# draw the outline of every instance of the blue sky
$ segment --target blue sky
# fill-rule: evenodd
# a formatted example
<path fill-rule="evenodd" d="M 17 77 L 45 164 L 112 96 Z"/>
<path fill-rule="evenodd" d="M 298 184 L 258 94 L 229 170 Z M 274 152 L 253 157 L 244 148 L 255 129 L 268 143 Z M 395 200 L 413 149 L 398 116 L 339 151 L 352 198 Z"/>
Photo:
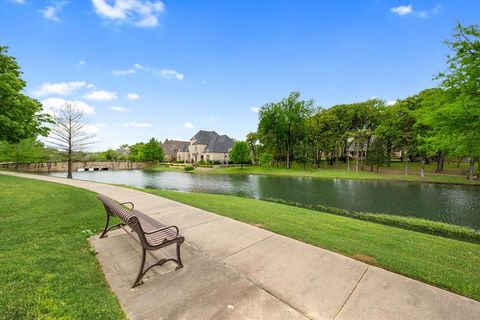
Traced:
<path fill-rule="evenodd" d="M 152 136 L 162 140 L 166 138 L 188 139 L 200 129 L 213 130 L 243 140 L 246 133 L 256 130 L 258 115 L 254 110 L 268 102 L 276 101 L 297 89 L 305 99 L 314 99 L 317 105 L 325 107 L 377 97 L 389 101 L 408 96 L 435 85 L 432 77 L 443 69 L 447 49 L 442 41 L 448 38 L 457 22 L 465 24 L 479 23 L 480 1 L 473 0 L 441 1 L 386 1 L 376 0 L 354 1 L 290 1 L 256 0 L 229 1 L 83 0 L 79 1 L 0 0 L 0 44 L 9 46 L 11 55 L 17 57 L 28 85 L 26 92 L 40 100 L 48 110 L 53 110 L 65 101 L 73 101 L 86 112 L 90 122 L 89 130 L 97 135 L 96 150 L 148 140 Z"/>

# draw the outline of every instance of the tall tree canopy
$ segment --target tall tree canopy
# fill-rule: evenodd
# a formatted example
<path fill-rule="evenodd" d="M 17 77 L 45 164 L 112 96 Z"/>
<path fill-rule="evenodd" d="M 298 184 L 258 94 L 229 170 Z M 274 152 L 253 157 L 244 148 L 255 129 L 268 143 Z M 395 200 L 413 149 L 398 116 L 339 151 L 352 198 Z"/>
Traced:
<path fill-rule="evenodd" d="M 313 100 L 300 100 L 300 92 L 292 92 L 289 96 L 276 103 L 270 103 L 262 106 L 259 115 L 260 119 L 258 129 L 259 138 L 262 143 L 271 147 L 271 152 L 278 155 L 284 153 L 286 161 L 287 168 L 291 168 L 291 157 L 293 149 L 293 145 L 302 140 L 306 136 L 305 123 L 306 119 L 311 116 L 314 110 L 314 105 Z"/>
<path fill-rule="evenodd" d="M 14 57 L 8 56 L 8 47 L 0 46 L 0 141 L 6 141 L 12 143 L 16 143 L 24 139 L 31 138 L 35 138 L 39 135 L 47 136 L 49 130 L 45 125 L 49 120 L 49 116 L 42 113 L 42 106 L 40 102 L 25 95 L 22 92 L 26 85 L 25 81 L 21 79 L 22 72 Z"/>
<path fill-rule="evenodd" d="M 156 162 L 163 161 L 164 157 L 164 151 L 162 146 L 160 142 L 154 138 L 151 138 L 148 143 L 146 143 L 143 147 L 142 153 L 143 155 L 143 160 Z"/>
<path fill-rule="evenodd" d="M 232 162 L 237 164 L 241 164 L 241 168 L 243 168 L 243 164 L 246 164 L 251 162 L 251 160 L 249 146 L 247 142 L 241 141 L 236 141 L 232 147 L 231 151 L 230 152 L 229 157 Z"/>
<path fill-rule="evenodd" d="M 443 145 L 449 148 L 452 155 L 470 157 L 469 179 L 473 179 L 474 162 L 476 157 L 480 157 L 480 30 L 478 25 L 464 27 L 458 23 L 451 40 L 445 41 L 453 53 L 447 57 L 447 64 L 448 70 L 444 73 L 439 74 L 438 78 L 442 80 L 442 86 L 451 99 L 437 108 L 436 112 L 432 115 L 430 123 L 439 137 L 438 141 L 442 141 Z"/>

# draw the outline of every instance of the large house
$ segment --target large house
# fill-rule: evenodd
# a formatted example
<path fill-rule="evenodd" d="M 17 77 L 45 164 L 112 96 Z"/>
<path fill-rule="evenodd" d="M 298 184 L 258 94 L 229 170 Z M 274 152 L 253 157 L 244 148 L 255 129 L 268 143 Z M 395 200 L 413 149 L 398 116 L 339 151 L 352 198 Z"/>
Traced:
<path fill-rule="evenodd" d="M 226 135 L 220 135 L 213 131 L 207 131 L 201 130 L 192 137 L 189 144 L 182 147 L 177 154 L 177 160 L 180 161 L 195 163 L 202 161 L 209 161 L 226 164 L 229 160 L 229 153 L 235 141 Z"/>
<path fill-rule="evenodd" d="M 173 140 L 166 139 L 163 143 L 162 146 L 164 150 L 164 157 L 165 161 L 177 161 L 177 155 L 180 150 L 186 146 L 187 146 L 191 143 L 189 141 L 185 141 Z"/>

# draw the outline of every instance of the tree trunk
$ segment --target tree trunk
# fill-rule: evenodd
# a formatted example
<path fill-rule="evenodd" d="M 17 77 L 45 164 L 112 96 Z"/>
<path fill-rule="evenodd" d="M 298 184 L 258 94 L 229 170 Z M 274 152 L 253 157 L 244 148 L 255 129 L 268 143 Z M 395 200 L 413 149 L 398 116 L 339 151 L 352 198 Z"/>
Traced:
<path fill-rule="evenodd" d="M 420 175 L 423 179 L 424 178 L 424 174 L 425 162 L 425 158 L 422 157 L 420 171 Z"/>
<path fill-rule="evenodd" d="M 405 168 L 404 173 L 406 175 L 408 175 L 408 157 L 404 157 L 405 164 Z"/>
<path fill-rule="evenodd" d="M 441 151 L 439 153 L 438 151 L 436 162 L 436 172 L 438 173 L 443 171 L 444 167 L 444 153 L 445 152 Z"/>
<path fill-rule="evenodd" d="M 359 151 L 359 146 L 360 145 L 356 144 L 356 151 L 355 168 L 355 172 L 358 173 L 359 167 L 359 156 L 360 158 Z"/>
<path fill-rule="evenodd" d="M 469 169 L 468 178 L 469 180 L 473 180 L 474 166 L 474 161 L 475 163 L 474 157 L 470 157 L 469 165 Z"/>
<path fill-rule="evenodd" d="M 387 167 L 390 167 L 391 161 L 391 159 L 392 145 L 390 141 L 388 142 L 387 143 Z"/>
<path fill-rule="evenodd" d="M 347 154 L 347 160 L 346 158 L 347 162 L 347 172 L 350 172 L 350 167 L 349 154 Z"/>
<path fill-rule="evenodd" d="M 290 144 L 287 144 L 287 152 L 286 165 L 289 170 L 290 168 Z"/>
<path fill-rule="evenodd" d="M 71 119 L 69 125 L 68 131 L 69 129 L 68 145 L 67 164 L 67 177 L 68 179 L 72 179 L 72 128 Z"/>

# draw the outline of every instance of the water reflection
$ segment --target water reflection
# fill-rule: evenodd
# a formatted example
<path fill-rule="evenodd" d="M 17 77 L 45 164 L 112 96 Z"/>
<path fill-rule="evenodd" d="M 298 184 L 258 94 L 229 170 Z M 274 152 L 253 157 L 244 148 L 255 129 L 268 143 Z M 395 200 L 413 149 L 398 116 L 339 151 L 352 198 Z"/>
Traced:
<path fill-rule="evenodd" d="M 255 198 L 272 198 L 298 202 L 306 205 L 335 207 L 352 211 L 357 211 L 392 214 L 418 217 L 472 227 L 480 230 L 480 187 L 383 181 L 367 181 L 334 179 L 328 180 L 299 177 L 280 177 L 249 175 L 219 175 L 197 174 L 178 172 L 159 172 L 135 170 L 130 171 L 112 171 L 78 172 L 74 173 L 74 178 L 108 183 L 191 192 L 230 194 Z M 54 173 L 55 176 L 62 176 L 65 174 Z"/>

